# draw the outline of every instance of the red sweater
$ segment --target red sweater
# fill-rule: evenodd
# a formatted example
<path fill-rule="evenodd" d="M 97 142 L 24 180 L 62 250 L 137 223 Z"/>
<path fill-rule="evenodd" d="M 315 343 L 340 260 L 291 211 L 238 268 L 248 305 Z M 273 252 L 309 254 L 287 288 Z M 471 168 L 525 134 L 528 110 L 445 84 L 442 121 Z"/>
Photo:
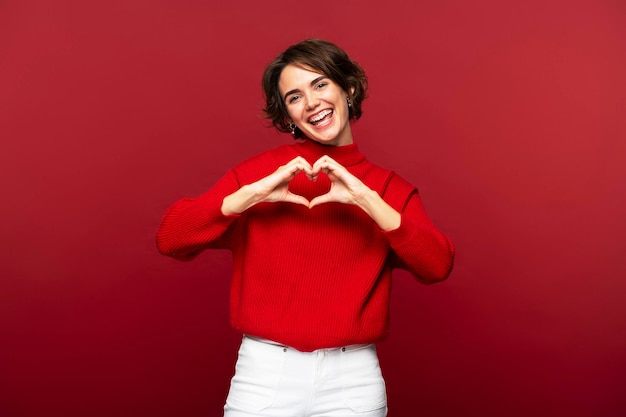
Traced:
<path fill-rule="evenodd" d="M 231 288 L 230 313 L 232 325 L 243 333 L 269 339 L 304 351 L 379 341 L 387 335 L 392 268 L 405 268 L 426 284 L 446 279 L 453 267 L 454 249 L 450 240 L 433 225 L 425 212 L 416 189 L 393 172 L 369 163 L 355 144 L 341 147 L 326 146 L 307 140 L 301 143 L 283 146 L 248 159 L 222 177 L 213 188 L 199 197 L 182 199 L 169 208 L 157 233 L 157 244 L 160 252 L 181 260 L 190 260 L 206 248 L 221 248 L 232 250 L 234 266 Z M 224 216 L 221 211 L 222 199 L 240 187 L 268 175 L 299 154 L 312 164 L 324 154 L 329 155 L 376 192 L 401 214 L 401 227 L 391 231 L 382 231 L 373 220 L 358 207 L 339 203 L 329 203 L 312 208 L 290 203 L 259 203 L 240 215 Z M 328 191 L 331 183 L 323 174 L 313 183 L 303 174 L 298 174 L 289 185 L 290 191 L 311 199 Z"/>

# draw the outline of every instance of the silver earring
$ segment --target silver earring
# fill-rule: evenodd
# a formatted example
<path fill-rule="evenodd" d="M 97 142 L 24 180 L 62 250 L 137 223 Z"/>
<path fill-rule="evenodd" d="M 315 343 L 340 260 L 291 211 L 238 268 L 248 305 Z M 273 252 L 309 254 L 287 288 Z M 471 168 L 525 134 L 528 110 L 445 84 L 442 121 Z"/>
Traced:
<path fill-rule="evenodd" d="M 351 101 L 349 97 L 346 97 L 348 107 L 350 108 L 352 104 L 351 105 Z"/>
<path fill-rule="evenodd" d="M 291 130 L 291 133 L 294 137 L 295 135 L 296 124 L 292 123 L 289 126 Z"/>

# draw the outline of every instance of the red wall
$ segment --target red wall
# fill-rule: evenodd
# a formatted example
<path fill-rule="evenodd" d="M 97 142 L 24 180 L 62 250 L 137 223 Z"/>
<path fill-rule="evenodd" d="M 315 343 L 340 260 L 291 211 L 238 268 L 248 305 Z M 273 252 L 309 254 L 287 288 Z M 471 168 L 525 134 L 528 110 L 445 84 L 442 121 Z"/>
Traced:
<path fill-rule="evenodd" d="M 144 1 L 0 1 L 0 385 L 0 417 L 220 416 L 240 336 L 228 327 L 227 306 L 230 258 L 227 252 L 207 252 L 192 263 L 180 263 L 158 255 L 153 236 L 165 208 L 179 197 L 201 194 L 227 169 L 248 155 L 292 140 L 265 127 L 260 117 L 260 74 L 268 61 L 289 45 L 306 37 L 324 37 L 344 47 L 369 72 L 371 89 L 362 120 L 353 127 L 359 146 L 374 162 L 393 168 L 418 186 L 433 220 L 456 241 L 458 253 L 456 268 L 447 283 L 424 287 L 402 272 L 395 274 L 391 337 L 379 347 L 389 390 L 390 416 L 626 416 L 625 240 L 626 148 L 626 7 L 620 1 L 404 1 L 368 2 Z"/>

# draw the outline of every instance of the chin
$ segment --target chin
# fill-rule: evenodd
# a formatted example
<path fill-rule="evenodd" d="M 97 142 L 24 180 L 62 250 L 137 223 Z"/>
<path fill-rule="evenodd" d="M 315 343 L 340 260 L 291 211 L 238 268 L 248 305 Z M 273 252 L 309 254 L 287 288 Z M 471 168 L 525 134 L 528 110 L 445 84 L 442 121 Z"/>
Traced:
<path fill-rule="evenodd" d="M 326 145 L 335 145 L 336 139 L 337 138 L 327 138 L 313 137 L 309 137 L 309 139 L 321 144 Z"/>
<path fill-rule="evenodd" d="M 327 132 L 329 133 L 319 134 L 320 133 L 315 134 L 311 134 L 309 137 L 313 140 L 323 143 L 328 143 L 337 141 L 338 137 L 338 135 L 333 132 Z"/>

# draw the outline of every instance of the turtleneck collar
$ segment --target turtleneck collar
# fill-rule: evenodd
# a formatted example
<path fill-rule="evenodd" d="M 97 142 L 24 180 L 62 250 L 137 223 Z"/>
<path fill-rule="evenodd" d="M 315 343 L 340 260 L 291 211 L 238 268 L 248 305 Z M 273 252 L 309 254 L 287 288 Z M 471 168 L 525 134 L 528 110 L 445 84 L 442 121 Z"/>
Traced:
<path fill-rule="evenodd" d="M 357 164 L 365 160 L 365 156 L 359 151 L 356 143 L 342 146 L 324 145 L 309 139 L 305 139 L 293 145 L 294 149 L 307 160 L 311 164 L 315 163 L 322 155 L 327 155 L 345 167 Z"/>

